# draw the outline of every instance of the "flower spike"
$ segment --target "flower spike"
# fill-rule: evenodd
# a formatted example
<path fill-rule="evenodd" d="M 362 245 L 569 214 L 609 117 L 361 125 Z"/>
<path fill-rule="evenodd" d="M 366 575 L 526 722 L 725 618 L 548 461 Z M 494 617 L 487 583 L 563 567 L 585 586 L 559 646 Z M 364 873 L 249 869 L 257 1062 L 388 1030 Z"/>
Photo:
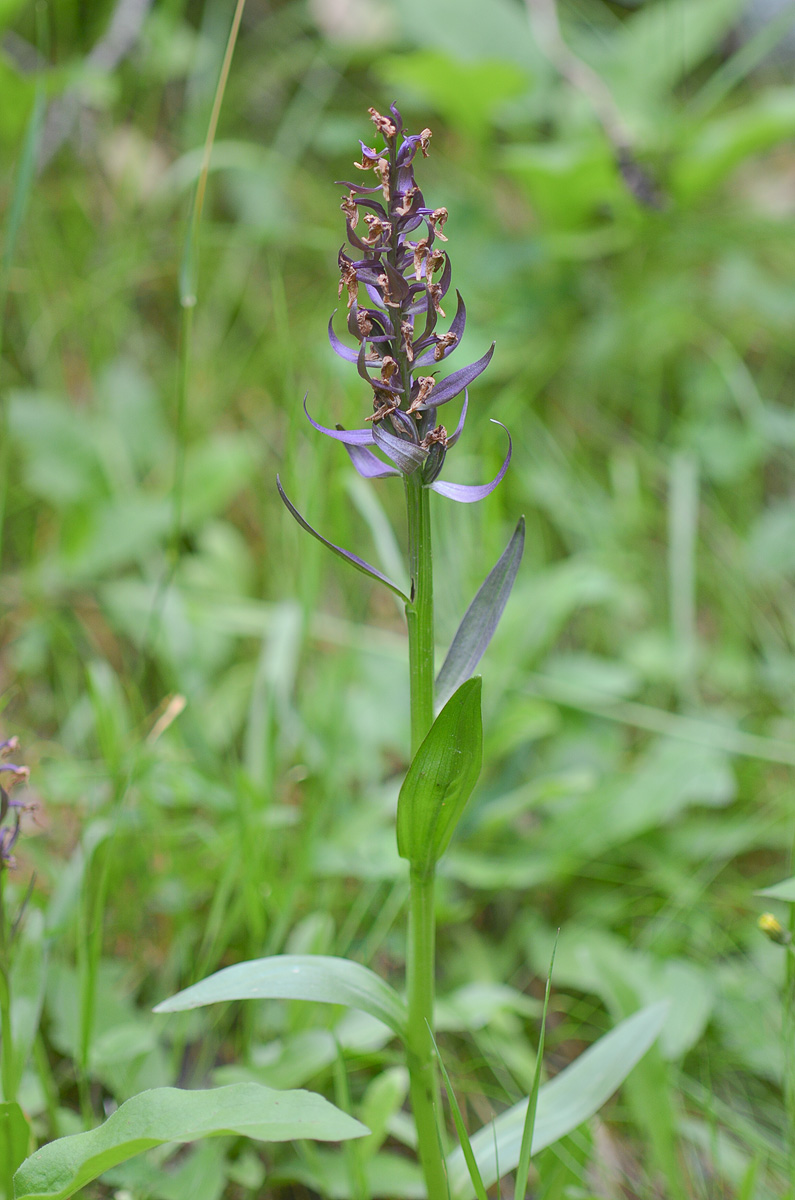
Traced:
<path fill-rule="evenodd" d="M 466 306 L 458 291 L 456 311 L 446 332 L 436 333 L 437 321 L 444 316 L 443 302 L 453 280 L 446 229 L 448 209 L 427 204 L 414 178 L 414 168 L 429 152 L 431 132 L 427 127 L 417 134 L 405 133 L 400 112 L 393 103 L 385 114 L 372 107 L 368 112 L 383 147 L 360 142 L 361 152 L 356 168 L 365 173 L 366 183 L 343 181 L 348 193 L 341 198 L 348 244 L 339 250 L 339 297 L 346 296 L 346 327 L 355 344 L 342 342 L 329 319 L 328 336 L 333 352 L 354 367 L 370 390 L 370 410 L 363 414 L 363 428 L 324 427 L 310 416 L 304 399 L 306 417 L 317 431 L 343 444 L 357 472 L 366 479 L 417 475 L 422 486 L 458 502 L 471 503 L 488 496 L 500 483 L 511 461 L 511 445 L 496 478 L 483 485 L 448 484 L 439 478 L 448 454 L 462 435 L 468 407 L 468 387 L 487 369 L 493 355 L 494 343 L 482 357 L 440 379 L 436 368 L 462 343 L 466 322 Z M 360 570 L 399 593 L 395 585 L 364 561 L 326 540 L 301 517 L 278 484 L 280 495 L 295 519 L 316 538 Z M 461 415 L 452 436 L 438 420 L 437 409 L 464 393 Z"/>

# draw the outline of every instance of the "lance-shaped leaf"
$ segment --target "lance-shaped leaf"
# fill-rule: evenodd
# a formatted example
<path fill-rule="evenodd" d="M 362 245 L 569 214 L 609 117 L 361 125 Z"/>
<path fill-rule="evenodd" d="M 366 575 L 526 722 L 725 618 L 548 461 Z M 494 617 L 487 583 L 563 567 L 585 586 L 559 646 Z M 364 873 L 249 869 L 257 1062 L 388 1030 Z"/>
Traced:
<path fill-rule="evenodd" d="M 380 424 L 375 424 L 373 431 L 373 438 L 375 443 L 404 474 L 411 474 L 424 463 L 428 455 L 428 451 L 419 445 L 396 436 L 383 429 Z"/>
<path fill-rule="evenodd" d="M 486 484 L 480 485 L 471 485 L 451 483 L 443 481 L 437 481 L 427 485 L 432 490 L 449 498 L 461 503 L 474 503 L 484 498 L 494 491 L 504 477 L 510 463 L 512 452 L 512 441 L 508 433 L 509 443 L 507 455 L 498 473 L 493 480 Z M 504 428 L 501 422 L 492 419 L 492 422 L 500 425 Z"/>
<path fill-rule="evenodd" d="M 257 1140 L 277 1142 L 309 1138 L 328 1142 L 366 1136 L 367 1128 L 320 1096 L 303 1090 L 280 1091 L 254 1083 L 239 1083 L 216 1089 L 189 1091 L 166 1087 L 145 1091 L 125 1102 L 98 1128 L 53 1141 L 41 1147 L 21 1165 L 14 1178 L 16 1200 L 66 1200 L 107 1170 L 145 1151 L 167 1143 L 186 1143 L 209 1137 L 246 1135 Z"/>
<path fill-rule="evenodd" d="M 311 425 L 318 431 L 331 438 L 342 442 L 347 445 L 354 445 L 365 446 L 375 444 L 371 428 L 365 428 L 356 430 L 332 429 L 322 426 L 313 419 L 308 412 L 305 396 L 304 401 L 304 412 Z"/>
<path fill-rule="evenodd" d="M 435 408 L 442 404 L 447 402 L 456 396 L 486 369 L 490 362 L 493 355 L 495 343 L 494 342 L 485 355 L 475 362 L 454 372 L 436 385 L 429 394 L 428 399 L 422 408 Z"/>
<path fill-rule="evenodd" d="M 281 497 L 285 505 L 297 522 L 309 533 L 338 556 L 358 570 L 371 578 L 381 582 L 406 603 L 410 602 L 404 592 L 392 581 L 375 568 L 362 559 L 348 551 L 332 543 L 312 527 L 303 517 L 287 497 L 277 475 L 277 486 Z"/>
<path fill-rule="evenodd" d="M 573 1131 L 597 1112 L 614 1093 L 660 1033 L 668 1015 L 668 1001 L 660 1001 L 635 1013 L 599 1040 L 539 1090 L 532 1145 L 534 1155 Z M 518 1166 L 528 1101 L 524 1099 L 472 1136 L 471 1144 L 486 1188 Z M 462 1151 L 458 1147 L 448 1157 L 449 1180 L 452 1195 L 469 1200 L 474 1194 Z"/>
<path fill-rule="evenodd" d="M 351 960 L 323 955 L 280 955 L 239 963 L 223 969 L 156 1006 L 155 1013 L 183 1011 L 223 1001 L 247 999 L 291 999 L 343 1005 L 363 1011 L 383 1022 L 399 1036 L 404 1038 L 407 1015 L 404 1003 L 393 989 L 373 971 Z"/>
<path fill-rule="evenodd" d="M 397 839 L 399 855 L 409 860 L 412 870 L 426 874 L 444 853 L 480 774 L 482 756 L 481 679 L 474 678 L 466 681 L 453 695 L 439 714 L 415 755 L 400 791 L 397 810 Z"/>
<path fill-rule="evenodd" d="M 522 516 L 502 555 L 481 586 L 466 612 L 456 633 L 436 681 L 437 705 L 442 706 L 462 682 L 470 677 L 490 642 L 505 607 L 516 577 L 523 553 L 525 537 L 525 522 Z"/>
<path fill-rule="evenodd" d="M 16 1102 L 0 1102 L 0 1163 L 6 1166 L 7 1171 L 13 1173 L 26 1157 L 30 1148 L 31 1131 L 23 1111 Z"/>
<path fill-rule="evenodd" d="M 366 479 L 377 479 L 400 475 L 399 471 L 394 467 L 389 466 L 381 460 L 370 450 L 363 446 L 356 446 L 346 445 L 345 448 L 358 474 Z"/>

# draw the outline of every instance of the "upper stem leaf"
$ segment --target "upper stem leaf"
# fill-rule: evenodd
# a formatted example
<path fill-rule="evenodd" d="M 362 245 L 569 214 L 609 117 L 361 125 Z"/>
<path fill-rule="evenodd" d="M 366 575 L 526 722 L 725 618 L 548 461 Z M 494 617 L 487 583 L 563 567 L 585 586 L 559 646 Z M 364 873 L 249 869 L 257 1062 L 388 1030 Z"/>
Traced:
<path fill-rule="evenodd" d="M 466 681 L 452 696 L 437 717 L 415 755 L 400 791 L 397 810 L 397 840 L 399 854 L 410 861 L 412 870 L 422 875 L 430 871 L 446 849 L 479 776 L 482 762 L 481 678 L 477 677 Z"/>
<path fill-rule="evenodd" d="M 408 605 L 410 602 L 409 598 L 393 581 L 362 559 L 348 551 L 332 543 L 324 537 L 309 524 L 290 501 L 283 490 L 279 477 L 277 475 L 277 486 L 281 497 L 285 505 L 298 523 L 309 533 L 333 552 L 361 572 L 384 584 Z"/>
<path fill-rule="evenodd" d="M 437 706 L 441 707 L 464 680 L 471 676 L 493 636 L 513 586 L 523 554 L 525 535 L 525 522 L 522 516 L 504 552 L 481 586 L 466 612 L 456 633 L 436 681 Z"/>

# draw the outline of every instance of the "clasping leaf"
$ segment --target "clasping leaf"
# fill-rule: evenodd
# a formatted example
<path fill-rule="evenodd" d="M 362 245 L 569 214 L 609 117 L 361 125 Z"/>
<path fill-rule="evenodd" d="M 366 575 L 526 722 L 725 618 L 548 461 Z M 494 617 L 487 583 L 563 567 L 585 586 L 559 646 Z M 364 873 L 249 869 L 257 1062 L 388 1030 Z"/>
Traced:
<path fill-rule="evenodd" d="M 400 791 L 397 812 L 397 837 L 399 854 L 410 861 L 412 869 L 422 874 L 429 872 L 445 851 L 479 776 L 482 758 L 481 678 L 475 677 L 464 682 L 452 696 L 439 714 L 416 754 Z"/>

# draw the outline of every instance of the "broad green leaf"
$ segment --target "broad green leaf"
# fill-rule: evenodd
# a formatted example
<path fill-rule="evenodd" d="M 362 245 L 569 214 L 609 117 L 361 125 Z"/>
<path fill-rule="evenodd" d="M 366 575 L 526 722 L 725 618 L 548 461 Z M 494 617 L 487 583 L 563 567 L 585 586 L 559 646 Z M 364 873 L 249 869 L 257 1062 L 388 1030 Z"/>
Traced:
<path fill-rule="evenodd" d="M 670 185 L 677 196 L 686 201 L 692 200 L 720 182 L 741 162 L 791 138 L 795 132 L 795 97 L 790 87 L 766 91 L 744 106 L 721 117 L 710 119 L 695 136 L 675 165 Z"/>
<path fill-rule="evenodd" d="M 362 1161 L 371 1158 L 379 1151 L 389 1132 L 389 1123 L 396 1113 L 400 1111 L 407 1097 L 409 1085 L 408 1071 L 404 1066 L 399 1065 L 388 1068 L 370 1082 L 365 1091 L 359 1110 L 364 1123 L 371 1129 L 370 1136 L 361 1142 Z"/>
<path fill-rule="evenodd" d="M 585 54 L 605 76 L 619 104 L 635 114 L 646 109 L 653 114 L 658 111 L 653 105 L 668 94 L 677 81 L 719 45 L 737 19 L 744 0 L 667 0 L 664 4 L 646 4 L 620 27 L 620 33 L 610 38 L 592 37 Z M 576 46 L 582 52 L 586 50 L 585 43 Z"/>
<path fill-rule="evenodd" d="M 158 1013 L 182 1011 L 223 1001 L 247 999 L 291 999 L 343 1005 L 361 1010 L 380 1020 L 400 1036 L 404 1036 L 407 1015 L 404 1004 L 396 992 L 373 972 L 359 964 L 345 959 L 319 955 L 283 955 L 239 963 L 220 971 L 157 1005 L 154 1011 Z"/>
<path fill-rule="evenodd" d="M 186 1143 L 213 1136 L 245 1136 L 264 1141 L 285 1141 L 308 1138 L 324 1141 L 337 1141 L 366 1135 L 366 1127 L 336 1108 L 322 1097 L 302 1090 L 282 1092 L 250 1083 L 200 1091 L 188 1091 L 166 1088 L 143 1092 L 124 1103 L 103 1125 L 93 1130 L 57 1140 L 42 1147 L 23 1163 L 15 1175 L 15 1200 L 65 1200 L 111 1167 L 147 1150 L 166 1143 Z"/>
<path fill-rule="evenodd" d="M 441 707 L 461 684 L 471 676 L 491 640 L 509 597 L 523 554 L 525 534 L 525 520 L 521 517 L 506 549 L 480 588 L 466 612 L 456 633 L 436 681 L 437 704 Z"/>
<path fill-rule="evenodd" d="M 634 1014 L 598 1041 L 551 1081 L 540 1088 L 532 1145 L 533 1154 L 558 1141 L 596 1113 L 617 1089 L 658 1036 L 665 1021 L 668 1004 L 659 1002 Z M 476 1133 L 471 1141 L 486 1188 L 518 1165 L 528 1100 L 523 1100 Z M 473 1194 L 462 1152 L 456 1148 L 448 1158 L 450 1184 L 453 1195 L 470 1199 Z"/>
<path fill-rule="evenodd" d="M 429 870 L 444 853 L 480 773 L 482 757 L 481 678 L 468 679 L 458 688 L 439 714 L 415 756 L 400 791 L 397 809 L 397 841 L 399 854 L 410 861 L 412 869 L 422 872 Z"/>
<path fill-rule="evenodd" d="M 8 1163 L 12 1172 L 22 1163 L 28 1153 L 30 1142 L 30 1129 L 21 1107 L 15 1102 L 0 1103 L 0 1163 L 5 1169 Z M 7 1176 L 0 1171 L 0 1195 Z"/>
<path fill-rule="evenodd" d="M 755 894 L 761 896 L 789 902 L 795 902 L 795 876 L 757 892 Z"/>
<path fill-rule="evenodd" d="M 416 42 L 424 48 L 429 46 L 465 63 L 488 61 L 512 63 L 529 72 L 548 75 L 550 71 L 534 40 L 530 25 L 522 9 L 508 0 L 490 0 L 487 5 L 480 0 L 402 0 L 393 7 L 406 39 Z"/>

